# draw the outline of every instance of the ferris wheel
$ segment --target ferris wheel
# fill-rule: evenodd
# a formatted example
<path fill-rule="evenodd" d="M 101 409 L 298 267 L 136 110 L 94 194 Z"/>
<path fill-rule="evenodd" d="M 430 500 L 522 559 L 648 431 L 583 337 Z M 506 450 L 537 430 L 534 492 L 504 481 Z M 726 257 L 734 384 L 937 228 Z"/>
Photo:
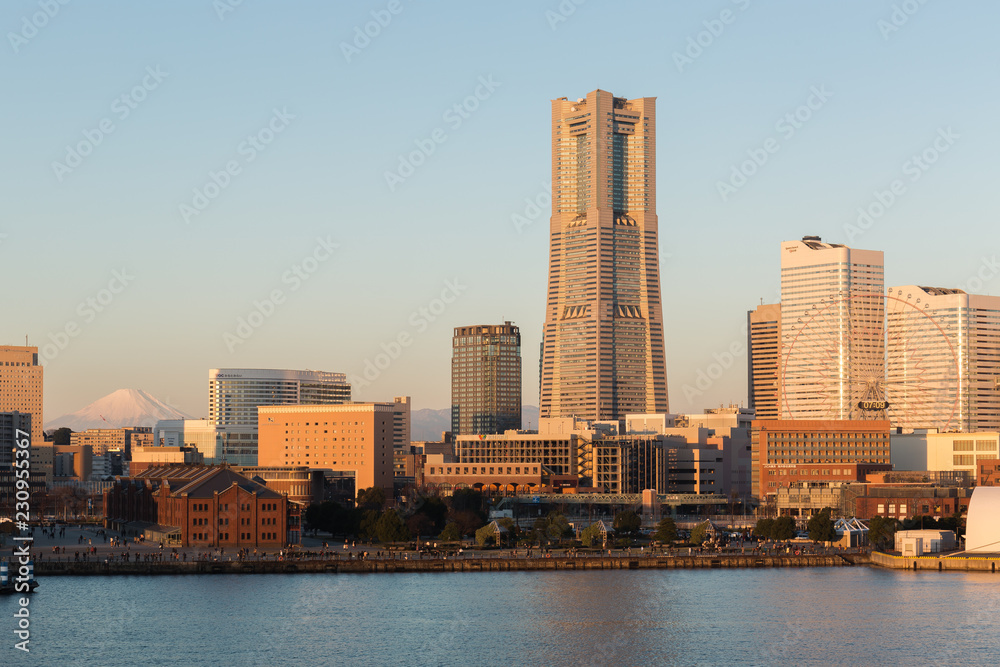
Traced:
<path fill-rule="evenodd" d="M 956 430 L 962 427 L 960 404 L 963 378 L 954 333 L 958 324 L 948 315 L 929 312 L 920 295 L 891 289 L 887 294 L 864 292 L 833 295 L 796 315 L 794 321 L 782 322 L 782 416 L 793 419 L 839 419 L 890 420 L 892 427 Z"/>

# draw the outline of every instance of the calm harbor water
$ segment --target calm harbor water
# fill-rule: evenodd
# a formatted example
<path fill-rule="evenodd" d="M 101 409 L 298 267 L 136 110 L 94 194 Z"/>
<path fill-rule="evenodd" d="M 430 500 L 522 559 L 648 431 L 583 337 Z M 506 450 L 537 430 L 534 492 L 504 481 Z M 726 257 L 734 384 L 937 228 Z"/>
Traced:
<path fill-rule="evenodd" d="M 994 665 L 1000 652 L 1000 634 L 996 631 L 1000 600 L 1000 576 L 987 574 L 885 571 L 868 568 L 811 568 L 807 569 L 612 571 L 442 574 L 105 577 L 47 577 L 31 602 L 31 654 L 13 650 L 14 598 L 0 598 L 2 665 L 477 665 L 910 664 Z"/>

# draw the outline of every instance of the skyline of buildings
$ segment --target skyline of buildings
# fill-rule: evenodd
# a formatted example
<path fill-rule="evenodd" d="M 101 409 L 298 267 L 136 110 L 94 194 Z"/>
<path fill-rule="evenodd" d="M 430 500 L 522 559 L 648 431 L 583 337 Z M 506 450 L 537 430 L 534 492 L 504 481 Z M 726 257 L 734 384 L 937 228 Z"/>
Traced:
<path fill-rule="evenodd" d="M 409 466 L 444 489 L 503 484 L 504 474 L 524 489 L 574 478 L 581 488 L 619 494 L 649 488 L 664 492 L 772 495 L 790 466 L 807 466 L 786 481 L 813 475 L 854 480 L 888 462 L 888 419 L 905 411 L 909 428 L 936 428 L 947 406 L 914 391 L 914 367 L 924 373 L 918 388 L 928 393 L 956 384 L 953 414 L 965 428 L 994 423 L 986 413 L 997 408 L 986 387 L 972 386 L 1000 371 L 998 299 L 968 297 L 962 290 L 907 286 L 905 300 L 885 291 L 883 251 L 853 248 L 812 236 L 780 243 L 780 303 L 762 305 L 747 314 L 748 398 L 756 413 L 732 406 L 711 428 L 693 414 L 669 415 L 656 206 L 656 98 L 625 99 L 598 88 L 574 102 L 562 97 L 551 102 L 552 187 L 547 301 L 539 361 L 541 418 L 537 432 L 521 432 L 521 331 L 511 323 L 454 327 L 451 359 L 453 453 L 413 459 Z M 398 457 L 412 455 L 409 397 L 397 397 L 393 403 L 354 402 L 346 373 L 255 368 L 210 368 L 208 420 L 161 420 L 151 439 L 173 450 L 162 457 L 246 466 L 307 468 L 355 478 L 356 490 L 376 485 L 391 491 Z M 90 452 L 54 446 L 54 477 L 89 479 Z M 866 429 L 884 426 L 887 435 L 875 448 Z M 954 324 L 938 324 L 932 314 L 954 312 Z M 925 319 L 888 305 L 906 301 Z M 926 344 L 932 323 L 945 343 Z M 954 378 L 947 376 L 947 351 L 956 359 Z M 771 443 L 768 430 L 785 431 Z"/>
<path fill-rule="evenodd" d="M 458 327 L 454 329 L 451 373 L 452 385 L 451 429 L 452 435 L 487 434 L 503 433 L 507 429 L 520 429 L 522 397 L 521 384 L 521 340 L 519 328 L 508 321 L 501 325 L 485 325 Z"/>
<path fill-rule="evenodd" d="M 656 212 L 656 98 L 624 99 L 598 88 L 573 102 L 564 97 L 552 101 L 552 210 L 550 222 L 548 291 L 542 340 L 540 417 L 575 417 L 599 420 L 621 417 L 629 413 L 669 411 L 659 272 L 658 224 Z"/>

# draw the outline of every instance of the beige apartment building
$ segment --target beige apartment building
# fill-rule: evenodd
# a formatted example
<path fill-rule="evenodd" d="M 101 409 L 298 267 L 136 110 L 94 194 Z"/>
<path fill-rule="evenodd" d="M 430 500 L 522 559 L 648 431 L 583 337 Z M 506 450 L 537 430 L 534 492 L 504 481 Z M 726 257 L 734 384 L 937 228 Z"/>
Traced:
<path fill-rule="evenodd" d="M 258 413 L 258 455 L 260 467 L 291 466 L 354 473 L 356 491 L 376 486 L 384 489 L 391 498 L 393 487 L 393 464 L 395 415 L 400 410 L 399 403 L 347 403 L 336 405 L 308 405 L 260 406 Z M 406 415 L 410 406 L 406 403 Z"/>
<path fill-rule="evenodd" d="M 38 362 L 38 348 L 33 346 L 6 346 L 0 346 L 0 412 L 14 412 L 29 413 L 31 417 L 31 435 L 32 447 L 43 443 L 43 368 Z"/>
<path fill-rule="evenodd" d="M 655 185 L 656 173 L 655 98 L 624 99 L 600 89 L 574 101 L 564 98 L 552 100 L 552 204 L 548 290 L 542 354 L 540 409 L 541 418 L 573 416 L 593 420 L 618 419 L 629 413 L 668 412 L 668 400 L 661 303 Z"/>

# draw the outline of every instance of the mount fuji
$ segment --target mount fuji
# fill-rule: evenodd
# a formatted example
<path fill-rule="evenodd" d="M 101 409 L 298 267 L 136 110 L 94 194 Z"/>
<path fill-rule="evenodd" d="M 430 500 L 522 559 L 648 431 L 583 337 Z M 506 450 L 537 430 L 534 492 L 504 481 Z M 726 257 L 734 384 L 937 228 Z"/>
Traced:
<path fill-rule="evenodd" d="M 75 412 L 65 415 L 45 424 L 46 430 L 67 427 L 74 431 L 80 431 L 92 428 L 116 428 L 142 426 L 152 427 L 160 419 L 191 419 L 190 416 L 170 406 L 141 389 L 120 389 Z"/>

